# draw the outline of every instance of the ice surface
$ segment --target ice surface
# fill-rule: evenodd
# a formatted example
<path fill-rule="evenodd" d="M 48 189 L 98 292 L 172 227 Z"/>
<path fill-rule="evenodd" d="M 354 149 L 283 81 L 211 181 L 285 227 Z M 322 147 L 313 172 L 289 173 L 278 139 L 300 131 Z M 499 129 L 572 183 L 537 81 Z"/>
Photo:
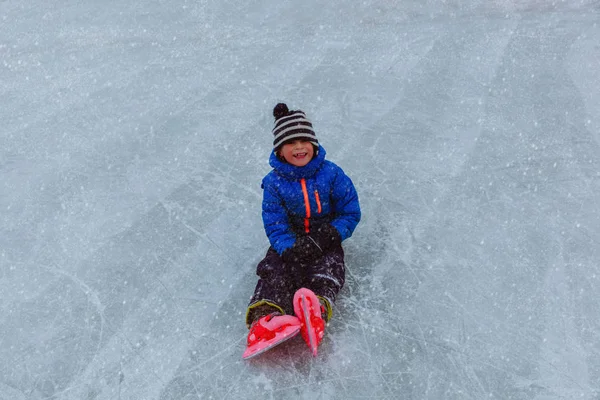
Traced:
<path fill-rule="evenodd" d="M 57 2 L 0 0 L 0 399 L 163 399 L 600 399 L 600 77 L 600 4 L 596 1 L 499 0 L 282 2 L 271 0 L 255 2 L 166 0 Z M 243 312 L 257 280 L 253 271 L 268 247 L 260 216 L 261 178 L 268 171 L 273 107 L 279 100 L 306 111 L 330 157 L 353 178 L 361 199 L 363 219 L 352 238 L 345 242 L 348 277 L 316 359 L 300 339 L 247 362 L 241 360 L 246 333 Z"/>

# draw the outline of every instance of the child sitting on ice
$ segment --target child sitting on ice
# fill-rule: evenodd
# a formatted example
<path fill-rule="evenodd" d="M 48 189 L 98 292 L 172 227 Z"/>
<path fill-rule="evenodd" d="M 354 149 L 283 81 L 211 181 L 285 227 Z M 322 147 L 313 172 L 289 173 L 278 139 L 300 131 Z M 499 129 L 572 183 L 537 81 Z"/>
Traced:
<path fill-rule="evenodd" d="M 341 245 L 342 241 L 351 236 L 361 217 L 358 195 L 351 180 L 338 165 L 325 159 L 327 151 L 319 144 L 311 123 L 301 110 L 289 110 L 286 104 L 278 103 L 273 110 L 275 120 L 273 148 L 269 162 L 273 169 L 262 181 L 263 194 L 262 215 L 265 230 L 271 245 L 265 257 L 257 266 L 258 282 L 246 312 L 246 322 L 250 330 L 248 337 L 248 349 L 274 337 L 275 333 L 296 325 L 302 328 L 300 332 L 308 344 L 309 333 L 304 323 L 306 315 L 298 315 L 300 303 L 299 290 L 312 311 L 308 317 L 315 329 L 317 341 L 313 351 L 316 355 L 316 347 L 323 337 L 325 321 L 331 319 L 333 303 L 345 280 L 344 252 Z M 295 312 L 300 320 L 293 316 Z"/>

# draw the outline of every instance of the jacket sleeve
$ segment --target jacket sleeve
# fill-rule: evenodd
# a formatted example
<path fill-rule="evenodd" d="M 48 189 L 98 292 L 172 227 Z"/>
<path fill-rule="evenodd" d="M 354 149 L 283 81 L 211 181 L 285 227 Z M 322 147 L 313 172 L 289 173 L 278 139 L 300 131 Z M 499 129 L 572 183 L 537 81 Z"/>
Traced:
<path fill-rule="evenodd" d="M 263 191 L 262 214 L 263 222 L 265 231 L 271 245 L 277 252 L 280 255 L 294 244 L 295 240 L 295 236 L 291 229 L 288 216 L 281 197 L 277 192 L 273 184 L 269 184 L 265 178 L 262 185 Z"/>
<path fill-rule="evenodd" d="M 361 213 L 358 196 L 355 188 L 350 178 L 345 174 L 341 168 L 337 167 L 332 189 L 331 197 L 335 216 L 331 223 L 339 232 L 342 240 L 349 239 L 361 218 Z"/>

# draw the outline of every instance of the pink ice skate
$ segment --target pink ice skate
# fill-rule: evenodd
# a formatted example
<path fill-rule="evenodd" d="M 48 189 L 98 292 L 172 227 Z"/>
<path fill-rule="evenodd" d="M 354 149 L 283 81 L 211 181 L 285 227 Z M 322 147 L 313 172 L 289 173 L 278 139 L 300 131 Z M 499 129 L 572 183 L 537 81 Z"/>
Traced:
<path fill-rule="evenodd" d="M 300 320 L 296 316 L 288 315 L 270 314 L 261 318 L 251 325 L 247 340 L 247 347 L 242 356 L 243 359 L 248 359 L 256 356 L 272 348 L 297 335 L 301 328 Z"/>
<path fill-rule="evenodd" d="M 301 335 L 311 350 L 315 357 L 317 354 L 317 349 L 324 336 L 325 323 L 321 315 L 321 306 L 317 296 L 310 290 L 305 288 L 301 288 L 295 293 L 293 302 L 295 314 L 301 322 L 302 326 L 300 331 Z"/>

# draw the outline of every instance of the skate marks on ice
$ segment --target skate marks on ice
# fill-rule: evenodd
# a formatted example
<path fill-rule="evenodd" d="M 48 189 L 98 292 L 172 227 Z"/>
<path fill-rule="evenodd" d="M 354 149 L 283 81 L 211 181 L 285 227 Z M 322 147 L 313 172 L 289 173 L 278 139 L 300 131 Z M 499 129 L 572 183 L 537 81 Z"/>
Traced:
<path fill-rule="evenodd" d="M 131 228 L 115 236 L 72 273 L 56 265 L 40 265 L 32 274 L 42 284 L 38 292 L 30 292 L 30 297 L 12 305 L 13 313 L 7 315 L 2 325 L 4 342 L 15 339 L 13 345 L 2 346 L 2 374 L 5 382 L 32 398 L 46 398 L 58 396 L 63 399 L 79 399 L 91 396 L 110 397 L 135 393 L 141 397 L 154 398 L 176 368 L 194 337 L 198 336 L 204 319 L 213 314 L 214 290 L 235 277 L 235 261 L 225 257 L 217 237 L 221 220 L 216 222 L 215 206 L 202 189 L 202 184 L 192 181 L 181 187 L 137 221 Z M 219 265 L 229 265 L 231 269 L 219 268 L 211 273 L 202 272 Z M 19 334 L 19 330 L 36 333 L 26 336 Z"/>
<path fill-rule="evenodd" d="M 531 398 L 537 396 L 579 397 L 593 395 L 598 361 L 588 356 L 599 343 L 598 337 L 590 334 L 589 326 L 597 325 L 598 306 L 590 304 L 585 294 L 597 289 L 598 281 L 585 276 L 598 262 L 598 255 L 593 244 L 600 236 L 598 216 L 593 212 L 596 202 L 592 194 L 597 192 L 598 146 L 586 126 L 581 97 L 564 66 L 564 59 L 577 34 L 560 31 L 550 16 L 546 26 L 531 20 L 522 21 L 509 43 L 488 97 L 482 133 L 459 175 L 449 181 L 448 195 L 437 200 L 425 237 L 432 246 L 425 263 L 436 267 L 438 277 L 431 275 L 421 288 L 417 301 L 421 306 L 417 315 L 422 326 L 430 325 L 437 341 L 452 350 L 445 358 L 440 351 L 430 368 L 434 382 L 453 382 L 456 396 L 458 388 L 468 393 L 482 395 L 492 393 L 500 397 Z M 542 49 L 551 42 L 555 52 L 547 53 Z M 524 59 L 522 54 L 535 55 Z"/>
<path fill-rule="evenodd" d="M 362 57 L 365 43 L 352 47 L 357 30 L 343 36 L 343 49 L 313 59 L 300 70 L 291 67 L 298 59 L 295 45 L 287 47 L 284 61 L 273 63 L 272 58 L 246 54 L 235 46 L 231 60 L 263 72 L 240 86 L 238 69 L 230 82 L 227 73 L 203 77 L 214 85 L 197 105 L 204 111 L 190 116 L 214 128 L 225 104 L 241 110 L 269 91 L 280 93 L 272 78 L 285 64 L 290 92 L 305 100 L 338 96 L 339 107 L 318 107 L 325 121 L 339 117 L 336 135 L 345 140 L 342 161 L 353 161 L 356 142 L 362 144 L 366 154 L 348 169 L 356 179 L 365 211 L 365 220 L 347 246 L 348 278 L 316 361 L 300 340 L 247 365 L 239 359 L 247 331 L 241 322 L 264 241 L 250 239 L 227 253 L 221 243 L 240 243 L 223 232 L 224 224 L 245 237 L 259 236 L 260 222 L 238 225 L 223 210 L 241 210 L 246 223 L 254 212 L 247 199 L 233 207 L 243 189 L 208 177 L 208 184 L 221 189 L 226 204 L 204 200 L 203 178 L 181 187 L 166 201 L 150 209 L 121 234 L 108 236 L 72 269 L 53 261 L 62 249 L 40 246 L 33 249 L 38 261 L 3 273 L 2 289 L 17 296 L 2 297 L 0 393 L 8 398 L 155 398 L 172 399 L 271 397 L 334 398 L 596 398 L 599 366 L 597 248 L 599 239 L 596 195 L 598 191 L 597 96 L 594 58 L 599 34 L 579 27 L 577 18 L 595 19 L 598 13 L 572 13 L 567 21 L 558 13 L 545 13 L 540 20 L 531 6 L 526 16 L 501 13 L 496 21 L 455 22 L 446 12 L 437 16 L 435 29 L 426 17 L 417 25 L 391 23 L 384 28 L 403 26 L 422 39 L 423 28 L 429 32 L 412 64 L 403 62 L 416 53 L 376 49 Z M 67 171 L 74 189 L 91 181 L 98 193 L 110 189 L 81 175 L 75 163 Z M 43 208 L 32 207 L 43 224 L 53 224 L 45 212 L 60 203 L 44 203 Z M 200 156 L 182 167 L 193 175 L 197 159 L 213 156 L 194 146 Z M 369 6 L 369 24 L 381 22 L 381 9 Z M 156 181 L 147 174 L 136 180 L 143 191 Z M 249 177 L 213 173 L 235 185 Z M 41 125 L 48 108 L 28 114 Z M 98 174 L 105 164 L 93 162 L 84 173 Z M 115 96 L 117 109 L 136 91 Z M 79 151 L 91 159 L 93 148 L 80 144 Z M 119 148 L 101 146 L 99 159 Z M 110 186 L 116 198 L 131 192 Z M 234 38 L 242 36 L 244 25 L 235 25 Z M 57 212 L 60 226 L 73 222 Z M 262 28 L 265 44 L 274 31 Z M 122 224 L 112 221 L 108 229 L 120 231 Z M 167 185 L 173 176 L 166 174 L 157 179 Z M 197 71 L 196 59 L 190 59 L 189 71 Z M 190 92 L 180 100 L 185 103 L 197 96 Z M 152 110 L 165 111 L 162 98 Z M 26 247 L 8 242 L 9 251 Z M 47 146 L 33 146 L 34 150 L 47 153 Z M 245 124 L 234 138 L 247 134 Z M 359 131 L 350 138 L 347 126 Z M 433 10 L 418 5 L 424 15 Z M 137 203 L 120 202 L 124 209 Z M 292 42 L 302 42 L 300 31 Z M 50 124 L 58 126 L 60 113 Z"/>

